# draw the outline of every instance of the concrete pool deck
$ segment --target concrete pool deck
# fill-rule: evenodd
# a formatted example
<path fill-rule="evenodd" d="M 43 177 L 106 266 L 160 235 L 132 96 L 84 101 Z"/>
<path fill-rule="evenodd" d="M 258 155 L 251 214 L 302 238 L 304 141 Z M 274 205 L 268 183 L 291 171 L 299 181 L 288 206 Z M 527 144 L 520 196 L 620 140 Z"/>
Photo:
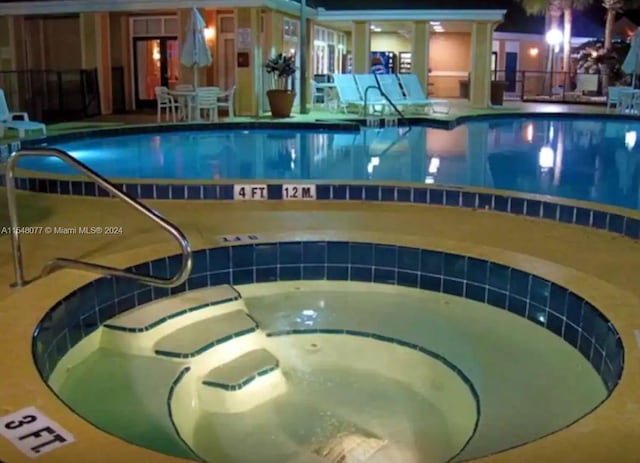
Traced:
<path fill-rule="evenodd" d="M 501 114 L 558 113 L 606 114 L 606 107 L 602 105 L 576 105 L 556 103 L 532 103 L 517 101 L 505 101 L 504 105 L 485 109 L 473 109 L 467 100 L 450 99 L 451 109 L 449 114 L 438 114 L 424 115 L 425 120 L 448 121 L 464 116 Z M 155 111 L 141 112 L 98 116 L 70 122 L 55 123 L 47 126 L 48 135 L 56 135 L 78 131 L 114 128 L 127 125 L 158 124 Z M 330 121 L 338 119 L 357 119 L 362 117 L 355 114 L 348 114 L 332 112 L 315 107 L 310 109 L 310 114 L 300 115 L 295 107 L 291 118 L 283 119 L 272 119 L 268 114 L 257 118 L 249 117 L 238 117 L 231 119 L 221 116 L 220 122 L 264 122 L 287 123 L 325 121 Z M 18 140 L 15 132 L 5 131 L 5 138 L 0 138 L 0 144 L 12 142 Z M 411 113 L 412 117 L 417 116 Z"/>
<path fill-rule="evenodd" d="M 446 251 L 490 260 L 544 276 L 580 294 L 605 313 L 621 334 L 626 350 L 625 371 L 618 387 L 602 406 L 569 428 L 530 444 L 479 460 L 486 463 L 537 463 L 544 462 L 617 463 L 636 462 L 640 451 L 640 442 L 637 438 L 640 427 L 640 350 L 634 338 L 634 330 L 640 328 L 640 286 L 637 282 L 640 266 L 638 243 L 627 238 L 582 227 L 498 213 L 437 206 L 394 205 L 381 203 L 182 201 L 148 201 L 150 205 L 183 229 L 195 249 L 218 246 L 221 235 L 257 234 L 267 239 L 334 239 L 390 243 Z M 3 380 L 0 384 L 1 416 L 33 405 L 75 436 L 75 442 L 39 457 L 39 461 L 55 463 L 133 461 L 161 463 L 184 461 L 145 450 L 103 433 L 70 411 L 43 383 L 33 363 L 31 348 L 33 330 L 46 311 L 66 295 L 96 276 L 64 269 L 23 289 L 10 289 L 9 284 L 14 280 L 9 235 L 0 236 L 0 321 L 5 327 L 0 343 L 3 353 L 0 362 Z M 55 257 L 77 258 L 122 267 L 177 252 L 177 247 L 163 231 L 116 200 L 100 198 L 83 198 L 19 192 L 21 226 L 75 227 L 80 226 L 122 227 L 122 234 L 89 236 L 38 234 L 22 236 L 26 275 L 33 278 L 47 261 Z M 0 460 L 9 463 L 32 461 L 6 440 L 0 438 Z M 8 226 L 4 190 L 0 188 L 0 227 Z"/>

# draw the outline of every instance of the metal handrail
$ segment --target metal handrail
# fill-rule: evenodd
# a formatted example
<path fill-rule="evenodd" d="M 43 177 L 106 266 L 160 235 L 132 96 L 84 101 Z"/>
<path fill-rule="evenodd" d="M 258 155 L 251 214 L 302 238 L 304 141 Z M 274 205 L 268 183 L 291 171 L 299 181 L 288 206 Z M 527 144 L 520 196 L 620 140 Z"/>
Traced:
<path fill-rule="evenodd" d="M 368 106 L 367 102 L 368 98 L 368 92 L 372 89 L 378 90 L 383 97 L 395 111 L 403 122 L 404 122 L 408 125 L 410 125 L 405 117 L 402 113 L 382 89 L 380 86 L 371 85 L 371 86 L 366 87 L 364 97 L 364 111 L 365 119 L 368 115 Z"/>
<path fill-rule="evenodd" d="M 63 150 L 48 148 L 40 149 L 22 150 L 14 153 L 8 160 L 5 173 L 6 177 L 6 190 L 11 231 L 13 259 L 16 281 L 12 286 L 21 287 L 36 279 L 44 277 L 59 269 L 68 268 L 112 276 L 128 278 L 153 286 L 168 288 L 180 285 L 188 278 L 191 272 L 193 261 L 193 253 L 189 242 L 183 232 L 175 225 L 164 218 L 156 212 L 120 190 L 109 181 Z M 143 214 L 159 225 L 177 241 L 181 249 L 182 263 L 180 270 L 175 276 L 167 278 L 142 275 L 111 267 L 78 260 L 62 258 L 55 258 L 45 265 L 38 277 L 29 281 L 25 280 L 24 273 L 17 210 L 15 180 L 15 167 L 20 158 L 29 156 L 36 157 L 55 157 L 65 162 L 83 173 L 111 194 Z"/>

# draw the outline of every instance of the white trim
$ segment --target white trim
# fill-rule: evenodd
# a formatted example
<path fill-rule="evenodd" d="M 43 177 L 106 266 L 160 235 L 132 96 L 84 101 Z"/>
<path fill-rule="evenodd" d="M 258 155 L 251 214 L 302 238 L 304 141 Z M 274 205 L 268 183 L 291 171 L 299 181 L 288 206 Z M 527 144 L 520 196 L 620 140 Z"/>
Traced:
<path fill-rule="evenodd" d="M 334 10 L 329 11 L 319 8 L 317 16 L 318 21 L 409 21 L 424 20 L 447 21 L 490 21 L 503 22 L 506 10 L 425 10 L 421 9 L 411 10 Z"/>
<path fill-rule="evenodd" d="M 178 3 L 174 0 L 58 0 L 46 1 L 32 1 L 5 3 L 0 2 L 0 15 L 28 15 L 36 13 L 45 14 L 95 12 L 137 11 L 160 10 L 169 10 L 186 9 L 194 7 L 201 8 L 226 8 L 249 7 L 261 7 L 266 3 L 262 0 L 182 0 Z"/>
<path fill-rule="evenodd" d="M 470 72 L 460 71 L 433 71 L 429 73 L 428 77 L 468 77 L 469 73 Z"/>
<path fill-rule="evenodd" d="M 0 15 L 14 16 L 19 15 L 30 15 L 36 12 L 43 15 L 50 14 L 93 12 L 149 11 L 154 10 L 167 10 L 188 9 L 193 7 L 214 9 L 218 8 L 265 7 L 296 15 L 300 12 L 300 5 L 290 0 L 181 0 L 177 2 L 173 0 L 54 0 L 50 1 L 44 0 L 35 1 L 13 2 L 9 3 L 0 1 Z M 310 19 L 314 19 L 317 15 L 317 11 L 307 6 L 307 14 Z"/>

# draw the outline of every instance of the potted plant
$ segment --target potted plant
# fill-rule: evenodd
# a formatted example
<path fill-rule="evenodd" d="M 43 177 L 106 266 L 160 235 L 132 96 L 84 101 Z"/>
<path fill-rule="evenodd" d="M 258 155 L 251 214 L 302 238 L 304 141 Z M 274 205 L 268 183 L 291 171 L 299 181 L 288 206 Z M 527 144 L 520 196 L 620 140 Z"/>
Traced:
<path fill-rule="evenodd" d="M 285 118 L 290 117 L 295 95 L 293 88 L 292 81 L 296 71 L 295 62 L 295 55 L 286 55 L 281 53 L 269 59 L 265 65 L 266 71 L 271 77 L 271 89 L 267 91 L 267 96 L 271 112 L 273 118 Z"/>

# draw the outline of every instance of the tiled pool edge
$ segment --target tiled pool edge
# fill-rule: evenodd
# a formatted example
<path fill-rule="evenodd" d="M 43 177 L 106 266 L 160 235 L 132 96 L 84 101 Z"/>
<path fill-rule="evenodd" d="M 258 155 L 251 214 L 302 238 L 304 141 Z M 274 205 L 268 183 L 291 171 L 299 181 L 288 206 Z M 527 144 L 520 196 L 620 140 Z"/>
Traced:
<path fill-rule="evenodd" d="M 640 218 L 599 209 L 594 207 L 565 204 L 559 201 L 530 198 L 525 194 L 513 194 L 509 191 L 499 192 L 476 191 L 465 187 L 398 186 L 369 184 L 317 184 L 307 183 L 304 185 L 315 186 L 316 196 L 313 200 L 326 201 L 359 201 L 456 207 L 474 210 L 484 210 L 547 220 L 592 228 L 617 234 L 636 240 L 640 239 Z M 133 198 L 140 200 L 215 200 L 234 201 L 234 184 L 183 184 L 117 183 L 117 187 Z M 20 177 L 16 179 L 16 189 L 39 193 L 93 197 L 109 197 L 108 193 L 93 182 Z M 285 184 L 267 184 L 267 197 L 264 201 L 283 200 Z M 0 174 L 0 186 L 4 185 L 4 176 Z"/>
<path fill-rule="evenodd" d="M 195 253 L 193 273 L 185 284 L 173 289 L 151 288 L 129 280 L 108 277 L 100 278 L 74 291 L 49 311 L 38 326 L 33 339 L 33 353 L 37 368 L 45 381 L 68 350 L 112 317 L 141 304 L 185 291 L 223 284 L 236 285 L 275 281 L 316 280 L 352 281 L 391 284 L 445 293 L 489 304 L 527 319 L 559 336 L 582 354 L 596 371 L 610 395 L 619 381 L 624 367 L 624 350 L 620 336 L 608 319 L 587 301 L 573 292 L 550 281 L 514 268 L 471 257 L 407 247 L 354 242 L 326 241 L 291 242 L 243 245 L 202 250 Z M 134 272 L 165 276 L 174 272 L 180 265 L 180 256 L 171 256 L 131 267 Z"/>

